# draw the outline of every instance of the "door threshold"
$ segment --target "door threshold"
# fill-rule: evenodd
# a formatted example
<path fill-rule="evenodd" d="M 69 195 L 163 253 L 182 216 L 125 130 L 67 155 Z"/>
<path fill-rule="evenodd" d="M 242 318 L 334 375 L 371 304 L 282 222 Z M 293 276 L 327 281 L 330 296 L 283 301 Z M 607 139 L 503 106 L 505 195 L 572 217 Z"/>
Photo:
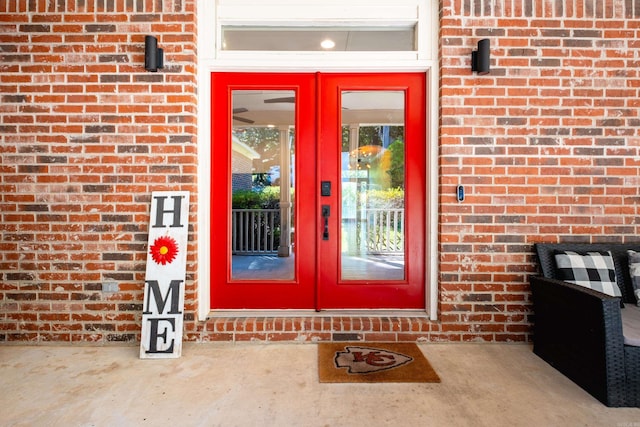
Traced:
<path fill-rule="evenodd" d="M 338 310 L 335 309 L 318 311 L 312 310 L 225 310 L 217 309 L 209 312 L 206 319 L 223 318 L 248 318 L 261 317 L 274 318 L 321 317 L 334 317 L 338 316 L 353 317 L 393 317 L 430 318 L 429 313 L 422 310 L 377 309 L 373 310 L 356 310 L 352 309 Z"/>

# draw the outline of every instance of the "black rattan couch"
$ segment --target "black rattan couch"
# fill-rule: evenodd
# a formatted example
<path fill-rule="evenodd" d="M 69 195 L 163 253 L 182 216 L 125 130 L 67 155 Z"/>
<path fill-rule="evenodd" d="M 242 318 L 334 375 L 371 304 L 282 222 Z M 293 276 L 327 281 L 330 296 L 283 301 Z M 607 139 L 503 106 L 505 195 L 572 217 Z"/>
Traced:
<path fill-rule="evenodd" d="M 623 342 L 620 298 L 607 295 L 557 279 L 555 256 L 556 250 L 585 251 L 611 251 L 616 269 L 616 278 L 621 290 L 625 304 L 635 305 L 627 258 L 627 249 L 640 250 L 640 243 L 632 244 L 535 244 L 542 276 L 532 276 L 530 280 L 534 310 L 534 353 L 543 359 L 603 403 L 611 407 L 640 407 L 640 347 L 628 346 Z"/>

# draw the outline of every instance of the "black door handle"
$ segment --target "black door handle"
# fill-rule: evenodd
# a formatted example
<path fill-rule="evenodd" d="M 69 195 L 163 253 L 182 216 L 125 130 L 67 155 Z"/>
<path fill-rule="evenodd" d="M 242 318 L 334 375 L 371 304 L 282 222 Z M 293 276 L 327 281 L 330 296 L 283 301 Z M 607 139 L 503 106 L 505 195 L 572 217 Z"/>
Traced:
<path fill-rule="evenodd" d="M 324 220 L 323 236 L 323 240 L 329 240 L 329 226 L 328 221 L 330 214 L 330 206 L 328 205 L 322 205 L 322 211 L 321 209 L 322 216 Z"/>

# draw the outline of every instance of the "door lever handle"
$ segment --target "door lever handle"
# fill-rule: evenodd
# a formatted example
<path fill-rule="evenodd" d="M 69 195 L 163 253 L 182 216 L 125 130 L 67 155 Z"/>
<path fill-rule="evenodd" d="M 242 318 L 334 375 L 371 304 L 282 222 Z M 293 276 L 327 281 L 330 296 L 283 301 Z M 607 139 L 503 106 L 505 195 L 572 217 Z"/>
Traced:
<path fill-rule="evenodd" d="M 330 214 L 330 206 L 328 205 L 322 205 L 322 208 L 321 213 L 324 221 L 323 234 L 323 240 L 329 240 L 329 226 L 328 221 Z"/>

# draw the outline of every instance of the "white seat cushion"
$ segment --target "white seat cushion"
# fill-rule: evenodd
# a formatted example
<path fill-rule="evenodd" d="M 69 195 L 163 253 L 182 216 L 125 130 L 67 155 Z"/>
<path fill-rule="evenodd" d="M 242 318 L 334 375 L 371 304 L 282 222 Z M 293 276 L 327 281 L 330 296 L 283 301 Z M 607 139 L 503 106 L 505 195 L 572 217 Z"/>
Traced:
<path fill-rule="evenodd" d="M 625 345 L 640 347 L 640 307 L 628 306 L 621 310 L 624 341 Z"/>

